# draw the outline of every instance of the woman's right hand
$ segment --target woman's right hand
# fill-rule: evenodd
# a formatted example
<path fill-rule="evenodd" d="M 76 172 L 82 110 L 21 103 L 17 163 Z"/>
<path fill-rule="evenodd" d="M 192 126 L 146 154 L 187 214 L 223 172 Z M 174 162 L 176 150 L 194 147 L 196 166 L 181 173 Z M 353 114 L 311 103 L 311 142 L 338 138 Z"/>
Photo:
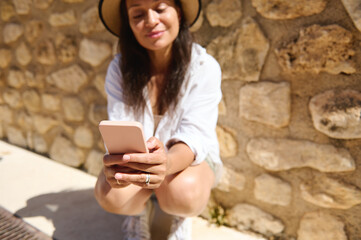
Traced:
<path fill-rule="evenodd" d="M 124 181 L 115 179 L 115 174 L 120 172 L 123 173 L 133 173 L 138 172 L 138 171 L 122 165 L 122 161 L 124 163 L 122 160 L 123 156 L 124 155 L 113 155 L 105 154 L 103 158 L 103 170 L 107 183 L 113 188 L 123 188 L 131 184 L 131 183 Z M 118 162 L 115 165 L 114 162 Z M 119 159 L 119 161 L 116 160 Z"/>

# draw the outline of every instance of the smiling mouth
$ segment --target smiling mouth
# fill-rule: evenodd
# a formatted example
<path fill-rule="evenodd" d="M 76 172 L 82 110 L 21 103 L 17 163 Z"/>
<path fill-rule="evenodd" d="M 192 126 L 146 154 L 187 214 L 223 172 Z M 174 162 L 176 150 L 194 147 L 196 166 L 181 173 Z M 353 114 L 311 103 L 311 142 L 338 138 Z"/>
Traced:
<path fill-rule="evenodd" d="M 155 32 L 151 32 L 147 34 L 147 37 L 152 38 L 157 38 L 163 35 L 164 31 L 153 31 Z"/>

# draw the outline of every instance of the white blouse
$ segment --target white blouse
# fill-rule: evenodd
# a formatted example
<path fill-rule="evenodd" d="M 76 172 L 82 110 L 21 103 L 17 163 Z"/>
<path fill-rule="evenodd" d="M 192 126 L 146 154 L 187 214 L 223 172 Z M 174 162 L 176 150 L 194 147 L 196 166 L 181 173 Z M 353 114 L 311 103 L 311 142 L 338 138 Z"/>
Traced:
<path fill-rule="evenodd" d="M 143 90 L 146 97 L 146 105 L 143 116 L 137 119 L 132 112 L 128 112 L 122 97 L 123 93 L 121 87 L 122 75 L 119 66 L 120 54 L 116 55 L 109 65 L 105 82 L 105 88 L 108 98 L 108 112 L 109 120 L 128 121 L 138 121 L 142 123 L 146 140 L 153 136 L 153 135 L 165 144 L 168 150 L 175 142 L 183 142 L 189 146 L 196 157 L 192 165 L 199 164 L 205 160 L 210 164 L 216 175 L 216 183 L 219 181 L 222 170 L 222 163 L 219 154 L 219 148 L 216 131 L 216 127 L 218 116 L 218 105 L 222 97 L 221 86 L 221 70 L 217 61 L 211 56 L 199 44 L 194 44 L 192 50 L 192 56 L 189 68 L 180 91 L 180 98 L 177 107 L 173 113 L 165 112 L 159 123 L 155 130 L 154 119 L 151 104 L 148 96 L 147 87 Z"/>

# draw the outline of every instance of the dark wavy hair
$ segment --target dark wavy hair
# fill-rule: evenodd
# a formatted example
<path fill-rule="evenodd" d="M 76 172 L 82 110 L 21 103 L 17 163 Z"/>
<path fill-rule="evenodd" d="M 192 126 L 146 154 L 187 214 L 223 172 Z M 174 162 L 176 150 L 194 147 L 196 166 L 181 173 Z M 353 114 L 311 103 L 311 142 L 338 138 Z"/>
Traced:
<path fill-rule="evenodd" d="M 147 50 L 138 43 L 130 27 L 125 0 L 121 1 L 121 28 L 118 46 L 121 54 L 120 68 L 123 78 L 122 84 L 124 101 L 135 113 L 139 114 L 144 111 L 146 103 L 145 97 L 143 91 L 150 79 L 151 67 L 151 62 Z M 168 71 L 165 77 L 165 84 L 163 88 L 160 92 L 157 101 L 157 109 L 159 113 L 163 113 L 169 110 L 173 111 L 178 103 L 180 89 L 184 80 L 191 58 L 191 54 L 193 39 L 188 26 L 181 10 L 181 17 L 179 33 L 173 43 L 171 60 Z M 175 0 L 175 5 L 181 9 L 181 4 L 179 0 Z"/>

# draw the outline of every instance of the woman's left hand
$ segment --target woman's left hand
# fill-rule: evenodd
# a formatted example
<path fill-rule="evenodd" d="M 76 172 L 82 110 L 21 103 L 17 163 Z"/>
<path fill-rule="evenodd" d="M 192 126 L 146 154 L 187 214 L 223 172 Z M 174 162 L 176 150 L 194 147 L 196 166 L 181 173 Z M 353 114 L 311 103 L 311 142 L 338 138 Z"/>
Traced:
<path fill-rule="evenodd" d="M 119 180 L 124 181 L 143 187 L 143 188 L 154 189 L 158 188 L 162 183 L 167 175 L 168 165 L 168 161 L 167 154 L 164 147 L 163 143 L 158 139 L 152 136 L 147 142 L 147 146 L 149 150 L 148 154 L 141 153 L 137 154 L 127 154 L 123 155 L 124 166 L 128 167 L 133 169 L 143 171 L 140 173 L 116 173 L 115 178 Z M 147 176 L 149 173 L 149 179 L 147 184 Z"/>

